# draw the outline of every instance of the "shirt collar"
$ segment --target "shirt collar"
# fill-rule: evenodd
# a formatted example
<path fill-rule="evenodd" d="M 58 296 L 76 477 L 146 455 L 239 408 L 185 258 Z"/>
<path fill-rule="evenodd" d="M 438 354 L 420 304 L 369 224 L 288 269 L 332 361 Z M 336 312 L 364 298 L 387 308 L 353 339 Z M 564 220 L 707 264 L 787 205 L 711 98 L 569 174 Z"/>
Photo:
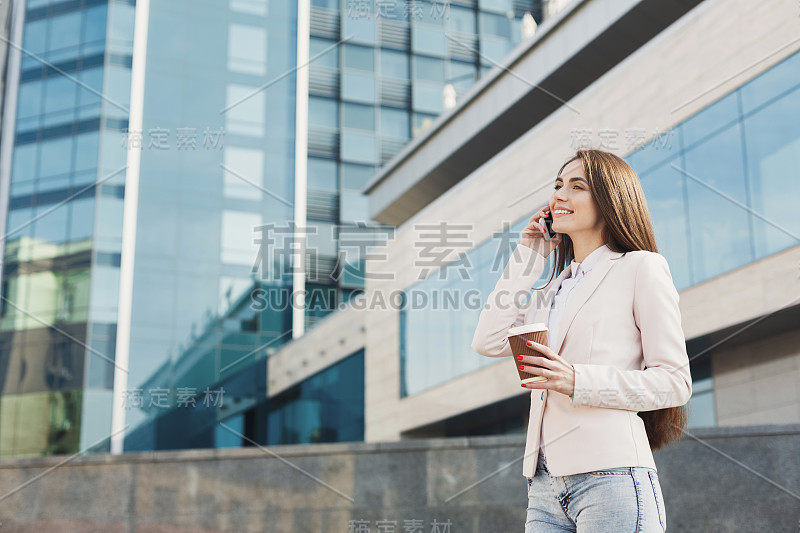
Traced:
<path fill-rule="evenodd" d="M 583 271 L 584 275 L 590 271 L 599 258 L 603 250 L 609 250 L 608 245 L 604 244 L 594 250 L 585 258 L 583 262 L 579 263 L 573 259 L 570 264 L 571 270 L 570 277 L 574 277 L 577 273 L 578 268 Z"/>

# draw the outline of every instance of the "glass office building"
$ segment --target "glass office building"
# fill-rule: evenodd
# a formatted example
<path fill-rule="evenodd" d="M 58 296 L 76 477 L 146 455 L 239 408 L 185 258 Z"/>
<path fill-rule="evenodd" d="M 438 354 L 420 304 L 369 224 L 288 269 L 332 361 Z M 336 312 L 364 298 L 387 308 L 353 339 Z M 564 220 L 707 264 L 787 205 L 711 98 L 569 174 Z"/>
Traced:
<path fill-rule="evenodd" d="M 363 286 L 363 262 L 355 259 L 351 268 L 337 270 L 337 257 L 347 255 L 349 251 L 337 249 L 337 229 L 359 223 L 375 226 L 367 213 L 367 197 L 358 192 L 372 175 L 407 144 L 411 138 L 425 130 L 440 113 L 457 102 L 482 74 L 495 66 L 522 38 L 522 19 L 528 13 L 533 19 L 542 21 L 542 5 L 532 0 L 429 0 L 410 2 L 405 0 L 373 1 L 311 0 L 309 88 L 308 107 L 308 224 L 317 228 L 317 233 L 309 235 L 309 246 L 316 250 L 314 283 L 307 284 L 307 289 L 331 295 L 305 317 L 308 324 L 334 310 Z"/>
<path fill-rule="evenodd" d="M 535 0 L 478 0 L 367 2 L 344 0 L 198 2 L 186 0 L 16 0 L 12 7 L 22 44 L 18 70 L 10 75 L 4 101 L 16 103 L 13 131 L 2 131 L 3 143 L 11 143 L 8 200 L 0 209 L 8 230 L 3 243 L 0 318 L 0 457 L 113 450 L 113 424 L 127 427 L 119 438 L 124 451 L 363 439 L 363 351 L 267 402 L 267 355 L 292 338 L 293 313 L 286 301 L 294 287 L 290 259 L 264 255 L 264 229 L 289 228 L 277 247 L 290 251 L 295 217 L 297 109 L 308 109 L 305 224 L 310 228 L 305 290 L 324 297 L 306 308 L 303 330 L 363 288 L 360 258 L 347 257 L 354 267 L 344 271 L 337 242 L 341 228 L 369 224 L 365 198 L 357 192 L 370 176 L 459 97 L 522 39 L 522 17 L 542 21 L 542 6 Z M 310 10 L 309 46 L 310 66 L 297 64 L 299 5 Z M 320 383 L 344 379 L 354 393 L 335 404 L 320 396 Z M 298 102 L 297 69 L 309 68 L 308 97 Z M 254 295 L 266 288 L 284 304 L 256 305 Z M 124 207 L 129 199 L 136 214 L 135 228 L 124 228 Z M 146 39 L 134 44 L 134 21 L 146 23 Z M 127 309 L 120 309 L 121 294 L 128 289 L 132 296 Z M 135 57 L 144 59 L 134 76 Z"/>
<path fill-rule="evenodd" d="M 794 204 L 800 195 L 800 183 L 791 177 L 800 163 L 800 53 L 795 53 L 625 157 L 640 178 L 651 214 L 659 252 L 667 258 L 675 284 L 679 291 L 796 245 L 800 231 L 800 214 Z M 470 251 L 465 261 L 458 261 L 410 287 L 406 292 L 430 295 L 425 301 L 433 302 L 435 293 L 440 296 L 438 308 L 415 306 L 400 312 L 401 396 L 411 396 L 496 362 L 483 356 L 466 357 L 482 306 L 497 281 L 530 214 Z M 694 389 L 689 406 L 691 426 L 714 426 L 715 422 L 710 359 L 691 361 Z M 442 294 L 455 295 L 461 305 L 449 308 L 440 303 Z M 552 259 L 535 286 L 544 286 L 550 277 Z M 430 345 L 438 346 L 437 357 L 430 357 Z"/>
<path fill-rule="evenodd" d="M 2 271 L 2 305 L 0 309 L 0 358 L 2 362 L 2 389 L 0 399 L 0 456 L 15 456 L 72 453 L 94 441 L 99 431 L 81 421 L 106 427 L 99 432 L 108 435 L 110 408 L 100 417 L 97 408 L 110 402 L 113 370 L 116 293 L 113 288 L 119 265 L 121 236 L 120 227 L 126 153 L 118 149 L 120 131 L 126 127 L 129 101 L 134 4 L 123 0 L 92 0 L 61 2 L 31 0 L 13 3 L 12 10 L 25 9 L 17 85 L 7 84 L 7 93 L 16 92 L 16 109 L 5 108 L 5 113 L 17 113 L 13 131 L 3 130 L 3 143 L 14 143 L 9 176 L 8 203 L 0 208 L 6 223 Z"/>

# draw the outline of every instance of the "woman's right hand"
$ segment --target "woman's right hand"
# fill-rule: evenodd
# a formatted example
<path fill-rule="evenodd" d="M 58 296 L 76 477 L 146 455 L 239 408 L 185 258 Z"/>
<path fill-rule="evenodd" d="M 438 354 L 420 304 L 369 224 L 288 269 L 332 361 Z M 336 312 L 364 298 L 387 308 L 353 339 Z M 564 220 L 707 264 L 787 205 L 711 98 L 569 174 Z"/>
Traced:
<path fill-rule="evenodd" d="M 544 239 L 544 233 L 546 229 L 544 226 L 538 223 L 539 219 L 545 217 L 549 211 L 549 204 L 538 211 L 529 219 L 529 224 L 520 232 L 520 244 L 531 248 L 546 258 L 558 245 L 562 239 L 562 234 L 558 233 L 552 239 L 548 241 Z"/>

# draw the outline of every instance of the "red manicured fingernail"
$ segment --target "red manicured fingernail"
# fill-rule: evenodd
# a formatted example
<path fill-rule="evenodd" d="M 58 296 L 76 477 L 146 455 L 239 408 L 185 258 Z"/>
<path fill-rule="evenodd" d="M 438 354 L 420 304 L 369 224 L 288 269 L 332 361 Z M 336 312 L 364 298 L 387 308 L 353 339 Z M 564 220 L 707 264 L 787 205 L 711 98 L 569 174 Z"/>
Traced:
<path fill-rule="evenodd" d="M 517 356 L 517 358 L 520 362 L 521 361 L 523 360 L 523 356 Z"/>
<path fill-rule="evenodd" d="M 524 370 L 524 365 L 519 365 L 519 369 Z"/>
<path fill-rule="evenodd" d="M 529 347 L 531 347 L 533 345 L 532 342 L 533 341 L 526 341 L 526 345 Z"/>
<path fill-rule="evenodd" d="M 521 387 L 525 388 L 525 384 L 521 384 Z"/>

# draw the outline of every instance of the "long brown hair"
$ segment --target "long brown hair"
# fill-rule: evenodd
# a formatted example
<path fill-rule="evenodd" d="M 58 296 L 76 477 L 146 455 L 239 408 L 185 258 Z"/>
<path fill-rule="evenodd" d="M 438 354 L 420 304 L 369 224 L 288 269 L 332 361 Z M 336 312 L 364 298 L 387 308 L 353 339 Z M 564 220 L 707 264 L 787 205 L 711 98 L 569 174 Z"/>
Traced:
<path fill-rule="evenodd" d="M 623 159 L 611 153 L 599 150 L 579 150 L 564 163 L 557 174 L 560 178 L 563 169 L 573 161 L 580 158 L 589 183 L 589 189 L 605 223 L 602 235 L 603 242 L 613 251 L 622 253 L 637 250 L 658 252 L 651 220 L 642 188 L 635 172 Z M 655 451 L 672 442 L 680 439 L 687 422 L 686 406 L 637 412 L 644 423 L 651 450 Z M 570 236 L 563 234 L 562 239 L 555 250 L 554 270 L 550 278 L 561 273 L 574 256 L 573 245 Z"/>

